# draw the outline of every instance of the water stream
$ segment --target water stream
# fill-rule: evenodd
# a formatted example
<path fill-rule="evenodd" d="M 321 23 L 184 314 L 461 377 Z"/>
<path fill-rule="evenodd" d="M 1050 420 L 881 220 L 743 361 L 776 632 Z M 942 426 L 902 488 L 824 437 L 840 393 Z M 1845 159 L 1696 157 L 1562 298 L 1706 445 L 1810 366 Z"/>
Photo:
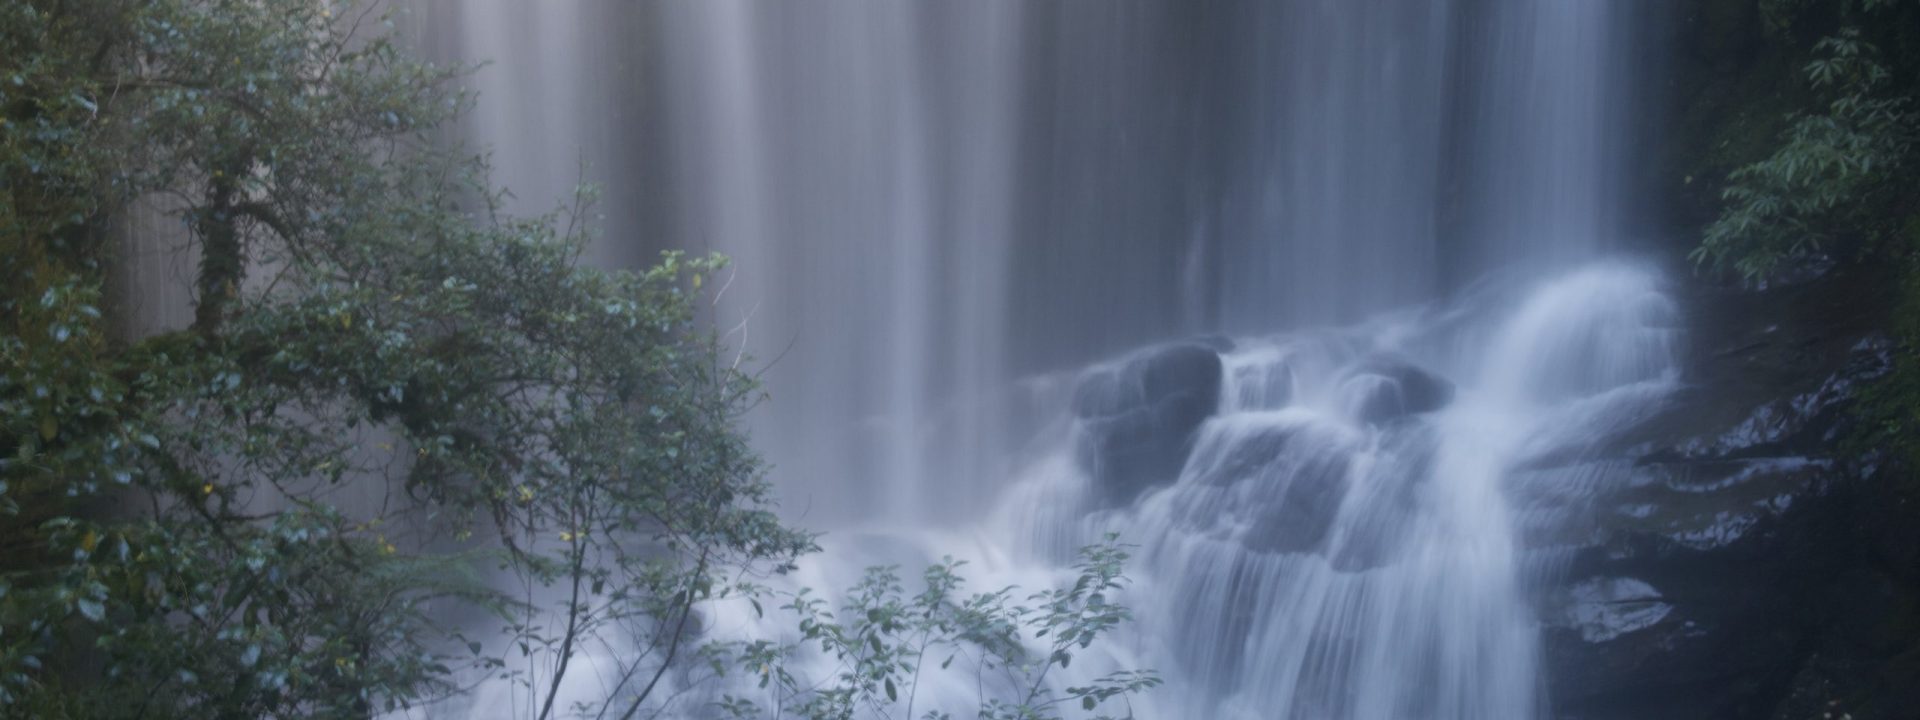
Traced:
<path fill-rule="evenodd" d="M 484 95 L 469 134 L 499 149 L 496 165 L 523 202 L 558 198 L 580 177 L 603 184 L 608 239 L 594 256 L 610 264 L 639 262 L 662 247 L 722 250 L 737 263 L 715 320 L 766 366 L 772 401 L 752 422 L 791 519 L 832 534 L 797 580 L 817 588 L 845 587 L 866 564 L 967 557 L 981 585 L 1048 583 L 1077 546 L 1114 531 L 1136 546 L 1137 624 L 1077 673 L 1128 663 L 1157 668 L 1170 682 L 1135 709 L 1157 718 L 1529 718 L 1547 714 L 1539 651 L 1539 587 L 1554 575 L 1557 539 L 1579 531 L 1583 499 L 1621 475 L 1603 459 L 1609 433 L 1659 404 L 1674 382 L 1676 322 L 1657 270 L 1618 257 L 1627 216 L 1622 118 L 1635 98 L 1624 55 L 1643 22 L 1633 4 L 1582 0 L 957 2 L 670 0 L 562 3 L 535 13 L 510 0 L 417 0 L 423 44 L 441 57 L 497 60 L 475 79 Z M 1208 337 L 1178 352 L 1218 376 L 1181 389 L 1205 398 L 1194 426 L 1129 435 L 1122 416 L 1161 399 L 1143 373 L 1173 340 Z M 972 686 L 938 680 L 922 692 L 966 702 Z M 777 634 L 748 617 L 719 617 L 715 627 Z"/>

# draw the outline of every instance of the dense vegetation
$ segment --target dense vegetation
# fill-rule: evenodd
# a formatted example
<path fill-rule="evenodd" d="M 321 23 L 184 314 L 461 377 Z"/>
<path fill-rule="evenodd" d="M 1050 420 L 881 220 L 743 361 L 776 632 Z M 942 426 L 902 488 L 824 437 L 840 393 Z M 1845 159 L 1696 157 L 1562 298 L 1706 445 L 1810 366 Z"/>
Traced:
<path fill-rule="evenodd" d="M 466 693 L 479 680 L 518 684 L 513 716 L 637 717 L 700 698 L 700 679 L 733 673 L 765 688 L 771 708 L 712 690 L 710 712 L 843 718 L 873 708 L 913 707 L 907 688 L 925 661 L 959 654 L 983 674 L 982 715 L 1032 719 L 1097 708 L 1157 682 L 1151 675 L 1122 671 L 1084 687 L 1057 688 L 1047 675 L 1128 615 L 1111 601 L 1125 553 L 1112 543 L 1088 550 L 1078 585 L 1021 598 L 1005 590 L 963 597 L 953 563 L 928 570 L 926 592 L 907 598 L 893 569 L 877 569 L 840 609 L 802 591 L 778 597 L 760 582 L 814 550 L 813 537 L 776 521 L 761 468 L 735 422 L 760 397 L 752 380 L 697 319 L 703 284 L 722 262 L 670 254 L 642 273 L 582 267 L 587 202 L 538 218 L 505 218 L 481 160 L 446 142 L 440 130 L 466 103 L 447 83 L 459 73 L 408 60 L 375 6 L 306 0 L 5 0 L 0 3 L 0 454 L 0 715 L 41 717 L 366 717 Z M 115 238 L 140 211 L 177 219 L 196 264 L 191 325 L 144 336 L 114 322 L 137 299 L 114 294 Z M 797 624 L 800 643 L 724 642 L 700 634 L 702 610 L 717 602 L 775 603 Z M 601 698 L 566 697 L 561 684 L 581 654 L 612 648 L 620 676 Z M 832 677 L 798 677 L 782 661 L 817 647 L 843 670 Z"/>
<path fill-rule="evenodd" d="M 1754 717 L 1908 717 L 1920 685 L 1920 524 L 1913 521 L 1920 497 L 1920 190 L 1920 3 L 1904 0 L 1698 0 L 1684 4 L 1675 52 L 1673 144 L 1664 152 L 1683 229 L 1702 231 L 1683 235 L 1705 278 L 1732 282 L 1700 292 L 1764 314 L 1752 349 L 1703 345 L 1772 378 L 1807 373 L 1810 359 L 1838 348 L 1847 358 L 1845 369 L 1824 368 L 1814 376 L 1851 396 L 1844 412 L 1804 451 L 1833 462 L 1834 475 L 1809 494 L 1798 519 L 1774 526 L 1765 537 L 1777 543 L 1759 557 L 1784 572 L 1768 594 L 1780 609 L 1758 617 L 1752 637 L 1789 638 L 1755 668 L 1747 687 L 1730 695 Z"/>
<path fill-rule="evenodd" d="M 1691 152 L 1734 164 L 1720 190 L 1723 204 L 1691 256 L 1705 267 L 1735 272 L 1745 280 L 1762 284 L 1836 265 L 1834 271 L 1859 282 L 1884 286 L 1892 309 L 1893 371 L 1866 392 L 1861 408 L 1865 421 L 1850 443 L 1863 451 L 1890 450 L 1910 467 L 1920 467 L 1920 264 L 1920 98 L 1920 4 L 1901 0 L 1742 0 L 1758 11 L 1766 48 L 1752 58 L 1742 97 L 1715 107 L 1719 126 L 1699 143 L 1709 149 Z"/>

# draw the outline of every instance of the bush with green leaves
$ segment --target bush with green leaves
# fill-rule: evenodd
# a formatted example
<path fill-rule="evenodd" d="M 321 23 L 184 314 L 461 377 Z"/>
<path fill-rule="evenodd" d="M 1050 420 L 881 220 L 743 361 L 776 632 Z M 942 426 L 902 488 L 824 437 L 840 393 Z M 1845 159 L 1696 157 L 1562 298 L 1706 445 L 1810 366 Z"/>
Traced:
<path fill-rule="evenodd" d="M 1900 88 L 1911 87 L 1913 78 L 1898 78 L 1858 27 L 1847 26 L 1817 42 L 1804 69 L 1807 81 L 1826 100 L 1825 108 L 1794 113 L 1781 140 L 1768 157 L 1733 170 L 1721 193 L 1726 205 L 1691 256 L 1699 263 L 1733 270 L 1749 280 L 1762 280 L 1818 254 L 1837 254 L 1854 261 L 1865 255 L 1906 252 L 1902 215 L 1916 211 L 1911 187 L 1919 176 L 1914 155 L 1920 144 L 1920 107 Z M 1862 12 L 1880 9 L 1891 1 L 1865 2 Z"/>
<path fill-rule="evenodd" d="M 1763 0 L 1765 13 L 1791 37 L 1801 24 L 1831 26 L 1805 48 L 1800 69 L 1814 105 L 1790 114 L 1785 132 L 1764 156 L 1731 172 L 1721 193 L 1725 204 L 1691 257 L 1704 266 L 1735 271 L 1748 282 L 1764 282 L 1826 256 L 1837 260 L 1847 279 L 1885 289 L 1891 313 L 1892 372 L 1861 390 L 1857 430 L 1847 443 L 1863 454 L 1889 453 L 1910 467 L 1920 467 L 1920 325 L 1920 192 L 1920 104 L 1920 6 L 1908 0 L 1850 0 L 1826 3 L 1803 0 Z"/>
<path fill-rule="evenodd" d="M 758 461 L 735 426 L 758 392 L 694 318 L 699 287 L 721 262 L 670 255 L 645 273 L 594 271 L 578 261 L 589 235 L 576 209 L 527 220 L 501 217 L 478 160 L 440 145 L 437 130 L 465 101 L 444 88 L 456 73 L 406 59 L 371 6 L 304 0 L 34 0 L 0 8 L 1 232 L 8 256 L 0 353 L 0 498 L 6 513 L 4 575 L 0 575 L 0 704 L 44 717 L 361 717 L 451 694 L 474 670 L 506 673 L 543 693 L 536 715 L 549 717 L 569 660 L 608 623 L 664 614 L 723 570 L 778 570 L 813 544 L 773 518 Z M 135 199 L 160 197 L 175 209 L 197 251 L 193 325 L 149 337 L 113 337 L 103 296 L 114 216 Z M 511 623 L 513 633 L 463 647 L 440 620 L 464 614 Z M 500 591 L 500 579 L 564 597 L 551 607 Z M 373 501 L 335 500 L 373 488 Z"/>
<path fill-rule="evenodd" d="M 732 717 L 791 717 L 809 720 L 849 720 L 856 717 L 951 718 L 952 709 L 934 709 L 917 716 L 920 680 L 930 672 L 948 672 L 957 660 L 977 687 L 974 716 L 985 720 L 1053 720 L 1078 709 L 1105 719 L 1110 708 L 1132 718 L 1131 697 L 1162 682 L 1152 671 L 1121 669 L 1105 673 L 1082 685 L 1055 686 L 1056 673 L 1067 669 L 1079 653 L 1132 617 L 1114 598 L 1125 586 L 1126 549 L 1113 536 L 1081 550 L 1072 585 L 1035 592 L 1021 600 L 1013 586 L 969 595 L 962 593 L 961 562 L 948 558 L 924 570 L 922 590 L 907 597 L 896 567 L 874 567 L 846 595 L 838 611 L 806 588 L 786 595 L 780 610 L 797 619 L 797 641 L 758 640 L 732 649 L 741 666 L 758 680 L 765 705 L 739 695 L 726 695 L 719 706 Z M 826 677 L 804 677 L 789 668 L 789 659 L 814 651 L 827 658 L 836 669 Z"/>

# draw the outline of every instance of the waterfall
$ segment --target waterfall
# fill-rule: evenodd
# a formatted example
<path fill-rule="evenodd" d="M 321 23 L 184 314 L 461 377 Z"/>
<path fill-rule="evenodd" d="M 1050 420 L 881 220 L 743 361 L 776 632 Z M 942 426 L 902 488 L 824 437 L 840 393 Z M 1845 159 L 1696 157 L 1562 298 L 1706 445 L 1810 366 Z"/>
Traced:
<path fill-rule="evenodd" d="M 662 0 L 545 5 L 417 0 L 421 43 L 440 58 L 496 61 L 476 75 L 481 104 L 466 132 L 496 149 L 496 168 L 526 208 L 550 206 L 580 177 L 603 184 L 607 232 L 595 260 L 630 265 L 665 247 L 721 250 L 733 258 L 713 319 L 762 369 L 772 400 L 750 421 L 791 520 L 832 533 L 799 579 L 822 590 L 845 585 L 864 564 L 965 556 L 983 584 L 1048 582 L 1078 545 L 1113 531 L 1137 546 L 1137 623 L 1077 674 L 1127 661 L 1159 669 L 1170 682 L 1140 709 L 1149 717 L 1528 718 L 1549 713 L 1539 666 L 1539 590 L 1598 487 L 1622 480 L 1605 455 L 1615 431 L 1660 404 L 1674 384 L 1676 317 L 1657 270 L 1620 259 L 1625 214 L 1622 117 L 1631 98 L 1620 55 L 1638 25 L 1632 6 L 1583 0 L 1190 2 L 1135 0 L 1093 3 Z M 1191 426 L 1167 432 L 1143 376 L 1176 362 L 1199 413 Z M 1144 416 L 1164 432 L 1127 430 Z"/>
<path fill-rule="evenodd" d="M 1160 589 L 1128 599 L 1143 612 L 1138 650 L 1150 665 L 1171 669 L 1172 684 L 1151 699 L 1156 717 L 1523 718 L 1544 714 L 1537 681 L 1538 644 L 1526 569 L 1554 552 L 1550 538 L 1532 538 L 1509 495 L 1540 496 L 1527 512 L 1578 513 L 1587 467 L 1570 461 L 1628 418 L 1653 410 L 1675 383 L 1673 309 L 1650 271 L 1602 264 L 1530 287 L 1502 288 L 1503 304 L 1429 309 L 1331 332 L 1290 334 L 1241 342 L 1224 356 L 1219 410 L 1197 429 L 1191 454 L 1173 482 L 1116 511 L 1009 513 L 1000 532 L 1031 539 L 1049 558 L 1105 532 L 1119 532 L 1142 546 L 1143 586 Z M 1451 399 L 1423 413 L 1381 412 L 1377 398 L 1422 384 L 1420 366 L 1461 379 Z M 1034 480 L 1029 500 L 1051 485 L 1091 492 L 1093 480 L 1069 462 Z M 1061 452 L 1099 430 L 1080 416 Z"/>
<path fill-rule="evenodd" d="M 1470 240 L 1455 249 L 1469 274 L 1516 261 L 1561 267 L 1591 258 L 1620 242 L 1625 225 L 1623 132 L 1633 105 L 1624 85 L 1635 10 L 1631 3 L 1544 0 L 1498 3 L 1486 24 L 1469 28 L 1463 39 L 1474 75 L 1470 80 L 1463 127 L 1461 235 Z"/>
<path fill-rule="evenodd" d="M 786 504 L 828 524 L 878 515 L 910 523 L 928 509 L 966 501 L 970 495 L 938 492 L 984 470 L 991 452 L 978 425 L 952 426 L 948 420 L 970 416 L 937 403 L 987 401 L 1001 373 L 1010 195 L 1006 187 L 1013 150 L 1011 107 L 1020 34 L 1016 8 L 829 2 L 786 4 L 722 2 L 669 4 L 662 9 L 665 33 L 666 81 L 681 103 L 669 108 L 673 181 L 704 203 L 675 218 L 690 236 L 736 258 L 738 279 L 719 316 L 768 367 L 767 382 L 781 397 L 754 426 L 756 439 L 783 468 Z M 947 470 L 951 482 L 926 477 L 935 468 Z"/>
<path fill-rule="evenodd" d="M 1235 89 L 1245 101 L 1231 103 L 1230 143 L 1236 150 L 1226 170 L 1216 242 L 1221 248 L 1218 293 L 1219 328 L 1234 332 L 1265 332 L 1280 326 L 1353 321 L 1382 310 L 1432 298 L 1439 289 L 1438 204 L 1442 187 L 1442 149 L 1448 114 L 1452 3 L 1299 2 L 1266 4 L 1248 20 L 1257 30 L 1239 64 L 1252 65 Z"/>

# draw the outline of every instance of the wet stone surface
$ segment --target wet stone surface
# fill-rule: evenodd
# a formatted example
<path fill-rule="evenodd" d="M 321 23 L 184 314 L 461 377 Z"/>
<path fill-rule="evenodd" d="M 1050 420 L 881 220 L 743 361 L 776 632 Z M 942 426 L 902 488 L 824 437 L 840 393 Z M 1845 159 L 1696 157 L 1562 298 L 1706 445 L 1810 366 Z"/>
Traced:
<path fill-rule="evenodd" d="M 1074 392 L 1074 413 L 1082 428 L 1078 448 L 1079 463 L 1090 472 L 1103 502 L 1113 506 L 1126 505 L 1149 487 L 1174 482 L 1185 463 L 1196 430 L 1217 409 L 1223 372 L 1218 340 L 1206 339 L 1145 349 L 1113 365 L 1088 372 Z"/>
<path fill-rule="evenodd" d="M 1848 614 L 1871 614 L 1889 591 L 1860 564 L 1858 503 L 1869 494 L 1873 478 L 1838 454 L 1855 388 L 1886 372 L 1888 352 L 1871 319 L 1853 315 L 1846 289 L 1813 283 L 1775 292 L 1747 293 L 1697 288 L 1688 322 L 1695 334 L 1682 389 L 1670 405 L 1597 453 L 1624 463 L 1626 468 L 1593 495 L 1581 532 L 1540 538 L 1556 545 L 1563 566 L 1557 581 L 1540 592 L 1545 665 L 1554 717 L 1570 719 L 1771 718 L 1804 685 L 1832 677 L 1809 671 L 1826 660 L 1816 649 L 1835 642 Z"/>

